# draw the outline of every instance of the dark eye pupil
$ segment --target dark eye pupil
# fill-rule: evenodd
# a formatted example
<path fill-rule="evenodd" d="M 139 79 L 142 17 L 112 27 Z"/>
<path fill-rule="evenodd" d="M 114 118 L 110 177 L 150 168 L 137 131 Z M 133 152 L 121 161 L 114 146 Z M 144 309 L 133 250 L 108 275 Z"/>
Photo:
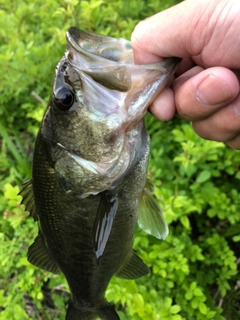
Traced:
<path fill-rule="evenodd" d="M 65 111 L 69 110 L 74 103 L 75 101 L 75 96 L 73 92 L 73 91 L 68 88 L 61 88 L 61 89 L 57 91 L 57 92 L 54 96 L 54 100 L 57 107 L 62 110 Z"/>

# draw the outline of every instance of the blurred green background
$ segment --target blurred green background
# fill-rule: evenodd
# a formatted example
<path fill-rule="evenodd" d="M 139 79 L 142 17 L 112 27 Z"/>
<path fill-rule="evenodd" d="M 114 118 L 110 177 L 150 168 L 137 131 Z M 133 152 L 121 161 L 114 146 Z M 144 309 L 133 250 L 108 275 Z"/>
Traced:
<path fill-rule="evenodd" d="M 156 184 L 155 195 L 161 205 L 170 228 L 170 234 L 165 241 L 159 241 L 137 229 L 134 247 L 145 262 L 151 269 L 151 274 L 135 281 L 122 280 L 117 278 L 112 279 L 106 294 L 108 300 L 114 303 L 122 320 L 171 320 L 240 319 L 240 285 L 238 272 L 240 252 L 240 196 L 239 192 L 240 174 L 240 153 L 230 149 L 222 143 L 201 140 L 193 131 L 189 123 L 176 119 L 163 124 L 148 114 L 146 118 L 146 124 L 151 137 L 151 154 L 149 166 L 149 175 Z M 101 0 L 78 1 L 80 0 L 12 1 L 0 0 L 0 73 L 1 77 L 0 96 L 0 320 L 55 319 L 64 319 L 65 311 L 69 296 L 68 288 L 63 275 L 57 276 L 40 270 L 29 264 L 26 258 L 27 249 L 37 234 L 37 226 L 24 211 L 24 206 L 20 204 L 21 198 L 18 194 L 20 184 L 31 176 L 30 166 L 35 137 L 45 109 L 45 105 L 34 99 L 30 92 L 34 91 L 47 102 L 51 92 L 55 67 L 65 51 L 65 31 L 71 26 L 76 26 L 88 31 L 129 39 L 137 22 L 178 2 L 173 0 L 117 0 L 113 1 Z"/>

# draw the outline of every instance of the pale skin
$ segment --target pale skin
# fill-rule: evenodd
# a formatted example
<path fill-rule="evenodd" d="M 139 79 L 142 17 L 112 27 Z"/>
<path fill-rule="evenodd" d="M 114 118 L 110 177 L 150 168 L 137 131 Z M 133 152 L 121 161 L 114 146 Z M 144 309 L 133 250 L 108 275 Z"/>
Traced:
<path fill-rule="evenodd" d="M 183 59 L 176 73 L 176 77 L 171 86 L 166 88 L 155 100 L 150 108 L 151 113 L 161 120 L 166 121 L 172 119 L 176 114 L 181 118 L 191 121 L 195 131 L 201 138 L 225 142 L 233 149 L 240 149 L 240 89 L 239 85 L 240 71 L 240 0 L 186 0 L 139 23 L 133 32 L 131 41 L 134 53 L 135 63 L 139 64 L 155 62 L 167 57 L 176 56 Z"/>

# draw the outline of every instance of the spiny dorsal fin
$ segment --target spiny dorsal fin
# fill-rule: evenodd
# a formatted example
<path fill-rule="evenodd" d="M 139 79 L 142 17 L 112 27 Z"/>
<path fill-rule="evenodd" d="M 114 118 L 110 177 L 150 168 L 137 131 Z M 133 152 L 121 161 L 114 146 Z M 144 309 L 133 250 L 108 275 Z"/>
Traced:
<path fill-rule="evenodd" d="M 138 223 L 139 227 L 149 234 L 154 236 L 159 239 L 164 239 L 167 237 L 169 230 L 163 215 L 160 207 L 158 203 L 152 194 L 153 188 L 153 184 L 147 179 L 146 185 L 143 191 L 140 201 L 138 213 Z"/>
<path fill-rule="evenodd" d="M 93 239 L 95 247 L 95 251 L 97 259 L 98 259 L 102 256 L 112 229 L 113 221 L 115 217 L 117 211 L 118 205 L 118 201 L 117 197 L 113 197 L 108 194 L 107 192 L 103 192 L 102 195 L 96 216 L 93 229 Z"/>
<path fill-rule="evenodd" d="M 150 270 L 149 269 L 140 258 L 136 255 L 134 251 L 133 251 L 130 259 L 120 270 L 116 275 L 116 276 L 120 278 L 131 279 L 135 279 L 143 276 L 149 273 Z"/>
<path fill-rule="evenodd" d="M 59 273 L 60 271 L 56 263 L 52 257 L 50 256 L 49 251 L 45 243 L 44 237 L 43 236 L 41 232 L 39 230 L 39 233 L 35 240 L 33 244 L 29 247 L 27 257 L 30 263 L 44 270 L 49 271 L 53 273 Z"/>
<path fill-rule="evenodd" d="M 26 212 L 27 210 L 30 214 L 30 216 L 34 218 L 34 221 L 38 220 L 38 218 L 36 212 L 35 202 L 34 197 L 32 184 L 32 180 L 30 179 L 23 183 L 21 191 L 20 190 L 19 195 L 21 195 L 23 199 L 22 198 L 21 204 L 24 204 L 26 208 Z"/>

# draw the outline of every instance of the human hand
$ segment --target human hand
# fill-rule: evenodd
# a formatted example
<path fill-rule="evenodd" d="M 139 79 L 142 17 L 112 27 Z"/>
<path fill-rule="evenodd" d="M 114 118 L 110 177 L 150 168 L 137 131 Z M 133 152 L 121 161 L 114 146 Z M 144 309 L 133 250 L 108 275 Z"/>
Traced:
<path fill-rule="evenodd" d="M 240 4 L 239 0 L 214 0 L 210 1 L 196 0 L 186 0 L 141 22 L 136 26 L 131 39 L 135 60 L 138 64 L 155 62 L 165 57 L 175 56 L 183 58 L 171 87 L 165 88 L 152 104 L 150 111 L 159 119 L 165 121 L 172 119 L 176 113 L 183 119 L 192 121 L 195 132 L 201 137 L 206 139 L 226 142 L 231 148 L 240 149 L 240 102 L 239 87 L 240 65 Z"/>

